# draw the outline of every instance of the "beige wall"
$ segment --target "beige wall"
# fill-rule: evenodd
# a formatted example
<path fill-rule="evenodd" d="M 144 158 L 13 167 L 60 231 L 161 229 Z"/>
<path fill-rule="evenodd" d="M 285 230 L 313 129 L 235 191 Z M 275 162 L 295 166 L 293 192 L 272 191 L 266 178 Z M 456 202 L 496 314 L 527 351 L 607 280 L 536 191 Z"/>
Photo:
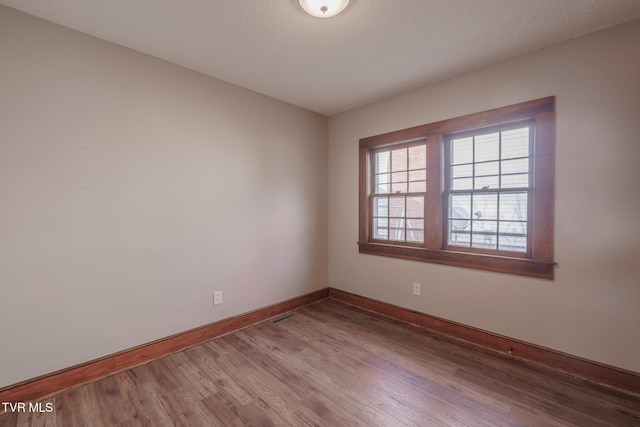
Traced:
<path fill-rule="evenodd" d="M 335 116 L 329 119 L 330 258 L 329 265 L 330 285 L 334 287 L 619 367 L 640 372 L 640 100 L 640 20 L 565 43 Z M 555 282 L 453 267 L 357 254 L 357 151 L 359 138 L 538 98 L 556 95 L 557 128 L 555 252 L 558 265 Z M 422 297 L 411 296 L 412 282 L 422 283 Z"/>
<path fill-rule="evenodd" d="M 0 326 L 0 387 L 316 290 L 327 286 L 327 118 L 0 6 Z M 212 307 L 212 291 L 223 290 L 223 305 Z"/>
<path fill-rule="evenodd" d="M 640 138 L 640 20 L 332 117 L 328 126 L 324 117 L 0 6 L 0 350 L 0 387 L 331 285 L 346 290 L 631 370 L 640 371 L 640 246 Z M 357 146 L 359 138 L 550 95 L 557 96 L 556 258 L 559 264 L 554 282 L 357 254 Z M 223 290 L 224 303 L 214 308 L 211 304 L 213 290 Z M 412 282 L 423 283 L 423 297 L 411 297 Z M 327 276 L 327 235 L 330 243 L 329 280 Z M 327 181 L 329 188 L 329 233 L 327 229 Z"/>

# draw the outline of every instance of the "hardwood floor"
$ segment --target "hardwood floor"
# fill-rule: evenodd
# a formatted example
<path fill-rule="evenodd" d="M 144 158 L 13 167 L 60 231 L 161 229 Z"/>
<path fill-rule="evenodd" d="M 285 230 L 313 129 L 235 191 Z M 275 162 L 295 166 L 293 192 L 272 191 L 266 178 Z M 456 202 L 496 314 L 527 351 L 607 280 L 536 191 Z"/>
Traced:
<path fill-rule="evenodd" d="M 548 370 L 524 365 L 450 340 L 437 334 L 330 300 L 326 300 L 295 311 L 294 315 L 280 321 L 268 321 L 204 343 L 121 373 L 59 393 L 42 401 L 42 409 L 51 402 L 53 412 L 10 412 L 0 416 L 0 426 L 234 426 L 407 426 L 640 426 L 640 398 L 594 387 L 568 376 L 559 376 Z"/>

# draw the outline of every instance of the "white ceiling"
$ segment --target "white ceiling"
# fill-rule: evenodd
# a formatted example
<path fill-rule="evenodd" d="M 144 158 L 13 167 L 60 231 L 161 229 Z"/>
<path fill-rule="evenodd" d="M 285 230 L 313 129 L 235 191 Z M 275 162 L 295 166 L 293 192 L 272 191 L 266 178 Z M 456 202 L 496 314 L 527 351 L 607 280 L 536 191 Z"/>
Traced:
<path fill-rule="evenodd" d="M 330 115 L 560 42 L 640 17 L 640 0 L 354 0 L 342 14 L 330 19 L 318 19 L 305 14 L 295 0 L 0 0 L 2 4 L 235 84 L 326 115 Z"/>

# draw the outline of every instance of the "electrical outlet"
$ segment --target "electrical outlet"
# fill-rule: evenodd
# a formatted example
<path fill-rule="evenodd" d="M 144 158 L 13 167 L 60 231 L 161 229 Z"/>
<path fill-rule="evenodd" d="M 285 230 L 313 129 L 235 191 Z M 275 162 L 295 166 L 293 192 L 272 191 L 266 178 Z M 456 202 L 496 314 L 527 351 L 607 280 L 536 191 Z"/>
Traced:
<path fill-rule="evenodd" d="M 213 294 L 213 306 L 218 305 L 222 303 L 222 291 L 215 291 Z"/>
<path fill-rule="evenodd" d="M 421 296 L 421 284 L 419 283 L 413 283 L 413 295 L 416 296 Z"/>

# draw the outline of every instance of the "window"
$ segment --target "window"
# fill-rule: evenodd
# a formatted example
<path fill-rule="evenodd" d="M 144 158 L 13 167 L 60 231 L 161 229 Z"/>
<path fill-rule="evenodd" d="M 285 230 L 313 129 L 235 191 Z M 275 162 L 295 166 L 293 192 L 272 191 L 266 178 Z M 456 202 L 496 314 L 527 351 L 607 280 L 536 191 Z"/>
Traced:
<path fill-rule="evenodd" d="M 426 185 L 426 144 L 422 144 L 391 148 L 384 148 L 373 153 L 374 161 L 374 191 L 372 196 L 373 206 L 373 238 L 398 242 L 424 242 L 424 212 Z"/>
<path fill-rule="evenodd" d="M 504 252 L 528 253 L 529 244 L 528 197 L 531 189 L 530 160 L 532 127 L 527 123 L 453 136 L 446 139 L 445 150 L 446 175 L 445 186 L 445 201 L 447 216 L 447 247 L 486 249 Z"/>
<path fill-rule="evenodd" d="M 360 140 L 360 198 L 359 251 L 365 253 L 452 265 L 549 279 L 553 278 L 553 225 L 555 109 L 553 96 L 493 110 L 367 138 Z"/>

